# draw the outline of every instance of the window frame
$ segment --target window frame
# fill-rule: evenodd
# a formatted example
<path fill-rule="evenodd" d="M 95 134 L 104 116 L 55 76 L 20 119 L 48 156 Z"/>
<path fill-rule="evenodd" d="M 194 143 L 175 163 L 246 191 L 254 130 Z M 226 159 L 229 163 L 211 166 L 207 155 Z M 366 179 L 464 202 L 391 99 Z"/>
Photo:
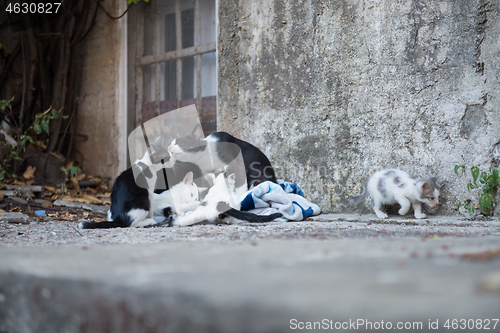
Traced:
<path fill-rule="evenodd" d="M 201 119 L 202 93 L 202 80 L 201 76 L 202 68 L 202 55 L 208 53 L 215 52 L 215 57 L 217 58 L 216 46 L 217 42 L 215 41 L 200 45 L 201 41 L 201 29 L 200 4 L 201 0 L 194 0 L 194 19 L 195 45 L 187 48 L 182 48 L 181 11 L 181 0 L 175 0 L 175 21 L 176 49 L 168 52 L 160 52 L 162 44 L 161 39 L 163 35 L 161 34 L 162 20 L 160 19 L 155 20 L 155 54 L 151 55 L 144 55 L 144 11 L 137 15 L 136 21 L 137 23 L 135 46 L 136 44 L 134 67 L 135 65 L 135 126 L 141 126 L 143 118 L 144 81 L 143 66 L 155 64 L 155 116 L 160 115 L 161 93 L 161 82 L 162 78 L 161 67 L 161 63 L 171 60 L 176 60 L 176 98 L 177 108 L 181 108 L 182 98 L 182 59 L 188 57 L 196 57 L 194 72 L 196 76 L 196 102 L 198 113 Z M 217 9 L 218 1 L 215 0 L 216 16 L 216 32 L 217 30 Z"/>

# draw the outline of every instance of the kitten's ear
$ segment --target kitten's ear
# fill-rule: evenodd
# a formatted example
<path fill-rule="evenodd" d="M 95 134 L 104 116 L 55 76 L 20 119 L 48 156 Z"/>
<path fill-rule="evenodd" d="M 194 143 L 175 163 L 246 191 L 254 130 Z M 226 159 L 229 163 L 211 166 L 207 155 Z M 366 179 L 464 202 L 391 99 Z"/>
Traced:
<path fill-rule="evenodd" d="M 184 184 L 191 185 L 193 182 L 193 171 L 192 173 L 191 171 L 187 173 L 183 180 Z"/>
<path fill-rule="evenodd" d="M 191 134 L 191 138 L 192 136 L 195 140 L 199 141 L 203 139 L 204 139 L 204 134 L 201 126 L 200 125 L 196 125 L 196 126 L 193 130 Z"/>
<path fill-rule="evenodd" d="M 443 178 L 441 177 L 443 176 L 438 176 L 430 178 L 432 182 L 434 182 L 437 188 L 439 189 L 443 186 L 445 182 Z"/>
<path fill-rule="evenodd" d="M 236 177 L 235 173 L 230 174 L 227 178 L 228 180 L 229 181 L 235 182 L 233 181 L 235 181 Z"/>
<path fill-rule="evenodd" d="M 433 190 L 430 180 L 428 180 L 426 181 L 421 183 L 421 185 L 419 187 L 419 192 L 424 195 L 430 192 L 431 192 L 432 194 Z"/>

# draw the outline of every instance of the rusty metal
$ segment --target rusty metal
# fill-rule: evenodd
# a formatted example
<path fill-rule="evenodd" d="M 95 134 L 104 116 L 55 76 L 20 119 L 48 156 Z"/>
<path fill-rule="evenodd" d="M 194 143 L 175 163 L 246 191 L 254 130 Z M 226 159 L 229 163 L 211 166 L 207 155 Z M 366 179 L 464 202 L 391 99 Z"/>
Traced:
<path fill-rule="evenodd" d="M 191 47 L 179 50 L 172 51 L 159 54 L 140 57 L 136 58 L 136 66 L 138 66 L 150 64 L 187 57 L 208 53 L 216 51 L 216 42 L 211 42 L 202 45 L 196 46 Z"/>

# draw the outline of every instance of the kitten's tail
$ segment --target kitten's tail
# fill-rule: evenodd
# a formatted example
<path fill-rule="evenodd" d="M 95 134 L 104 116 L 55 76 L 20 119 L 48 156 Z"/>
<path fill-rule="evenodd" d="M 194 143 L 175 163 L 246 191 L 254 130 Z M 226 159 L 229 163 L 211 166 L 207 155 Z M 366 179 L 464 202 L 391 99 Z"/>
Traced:
<path fill-rule="evenodd" d="M 258 215 L 253 213 L 241 211 L 232 208 L 223 213 L 219 214 L 219 218 L 222 219 L 228 217 L 233 217 L 239 220 L 250 222 L 255 222 L 259 223 L 270 222 L 277 218 L 284 216 L 280 213 L 276 213 L 268 215 Z"/>
<path fill-rule="evenodd" d="M 355 203 L 365 198 L 367 194 L 366 187 L 365 187 L 360 195 L 351 197 L 348 197 L 347 199 L 349 203 Z"/>

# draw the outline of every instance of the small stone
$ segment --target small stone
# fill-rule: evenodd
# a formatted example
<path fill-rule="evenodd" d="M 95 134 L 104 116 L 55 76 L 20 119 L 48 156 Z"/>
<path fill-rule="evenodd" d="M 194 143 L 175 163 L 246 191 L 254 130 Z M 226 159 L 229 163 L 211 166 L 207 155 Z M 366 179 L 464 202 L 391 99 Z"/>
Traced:
<path fill-rule="evenodd" d="M 29 217 L 28 215 L 18 212 L 5 212 L 1 214 L 0 219 L 1 222 L 14 222 L 25 223 L 28 221 Z"/>

